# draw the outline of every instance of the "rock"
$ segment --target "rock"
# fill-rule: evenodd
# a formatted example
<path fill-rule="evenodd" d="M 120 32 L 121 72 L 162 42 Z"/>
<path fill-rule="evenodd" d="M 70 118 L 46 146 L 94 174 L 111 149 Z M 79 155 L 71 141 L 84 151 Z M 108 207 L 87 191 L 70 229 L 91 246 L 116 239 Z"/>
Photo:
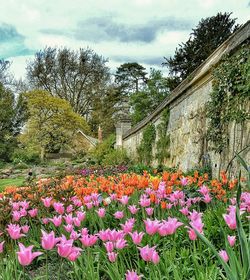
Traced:
<path fill-rule="evenodd" d="M 9 176 L 11 173 L 12 175 L 13 169 L 11 168 L 7 169 L 4 169 L 0 171 L 0 174 Z"/>

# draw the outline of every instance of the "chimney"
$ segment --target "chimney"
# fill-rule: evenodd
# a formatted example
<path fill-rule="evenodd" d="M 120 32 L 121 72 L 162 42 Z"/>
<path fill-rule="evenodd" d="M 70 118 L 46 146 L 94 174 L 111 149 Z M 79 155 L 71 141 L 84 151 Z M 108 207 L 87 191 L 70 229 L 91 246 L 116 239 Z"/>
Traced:
<path fill-rule="evenodd" d="M 99 124 L 98 133 L 98 139 L 99 143 L 101 143 L 103 139 L 102 138 L 102 130 Z"/>

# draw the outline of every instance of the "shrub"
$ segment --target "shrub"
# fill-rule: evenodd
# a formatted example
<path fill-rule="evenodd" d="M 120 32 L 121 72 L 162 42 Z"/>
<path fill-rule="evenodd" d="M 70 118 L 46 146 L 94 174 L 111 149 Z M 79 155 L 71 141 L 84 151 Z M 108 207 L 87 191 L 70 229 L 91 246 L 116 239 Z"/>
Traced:
<path fill-rule="evenodd" d="M 23 163 L 29 163 L 36 164 L 40 162 L 39 153 L 36 151 L 32 149 L 24 148 L 19 148 L 15 150 L 14 151 L 11 159 L 14 164 Z"/>
<path fill-rule="evenodd" d="M 109 153 L 105 155 L 104 159 L 102 160 L 102 164 L 107 165 L 125 165 L 129 163 L 129 161 L 130 161 L 126 152 L 127 151 L 123 149 L 119 149 L 117 150 L 113 150 L 109 152 Z"/>
<path fill-rule="evenodd" d="M 111 135 L 101 143 L 97 145 L 94 149 L 90 151 L 90 156 L 94 159 L 90 161 L 92 162 L 90 163 L 96 162 L 97 164 L 101 164 L 106 155 L 114 151 L 115 137 L 114 135 Z"/>

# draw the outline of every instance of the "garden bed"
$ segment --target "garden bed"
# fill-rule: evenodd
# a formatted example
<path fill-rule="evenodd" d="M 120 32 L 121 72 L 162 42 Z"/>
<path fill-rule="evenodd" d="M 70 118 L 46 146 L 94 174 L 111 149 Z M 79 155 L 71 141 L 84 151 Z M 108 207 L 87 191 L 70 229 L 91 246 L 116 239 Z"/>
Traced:
<path fill-rule="evenodd" d="M 233 270 L 236 261 L 242 277 L 233 279 L 246 279 L 246 265 L 239 256 L 242 246 L 236 219 L 236 191 L 239 184 L 238 180 L 229 180 L 223 172 L 220 179 L 209 180 L 208 175 L 194 172 L 188 176 L 179 171 L 150 174 L 146 171 L 142 174 L 128 173 L 103 176 L 92 174 L 68 176 L 62 179 L 49 178 L 40 180 L 31 186 L 15 188 L 8 186 L 0 196 L 0 225 L 2 249 L 0 267 L 0 279 L 104 279 L 209 279 L 229 279 L 226 268 Z M 239 202 L 242 224 L 240 230 L 249 234 L 250 197 L 245 179 L 241 179 L 243 190 Z M 203 236 L 213 243 L 220 257 L 216 259 L 216 254 L 204 243 Z M 33 251 L 38 253 L 32 256 L 30 245 Z"/>

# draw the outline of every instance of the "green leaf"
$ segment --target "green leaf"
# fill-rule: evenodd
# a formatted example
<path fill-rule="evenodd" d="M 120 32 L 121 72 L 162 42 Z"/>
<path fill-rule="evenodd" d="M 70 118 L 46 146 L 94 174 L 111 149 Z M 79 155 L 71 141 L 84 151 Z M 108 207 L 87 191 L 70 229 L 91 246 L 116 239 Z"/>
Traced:
<path fill-rule="evenodd" d="M 226 262 L 221 258 L 213 244 L 203 235 L 200 233 L 195 229 L 194 230 L 197 235 L 212 251 L 219 261 L 220 263 L 223 267 L 229 280 L 243 280 L 241 279 L 237 279 L 234 275 L 232 271 Z"/>

